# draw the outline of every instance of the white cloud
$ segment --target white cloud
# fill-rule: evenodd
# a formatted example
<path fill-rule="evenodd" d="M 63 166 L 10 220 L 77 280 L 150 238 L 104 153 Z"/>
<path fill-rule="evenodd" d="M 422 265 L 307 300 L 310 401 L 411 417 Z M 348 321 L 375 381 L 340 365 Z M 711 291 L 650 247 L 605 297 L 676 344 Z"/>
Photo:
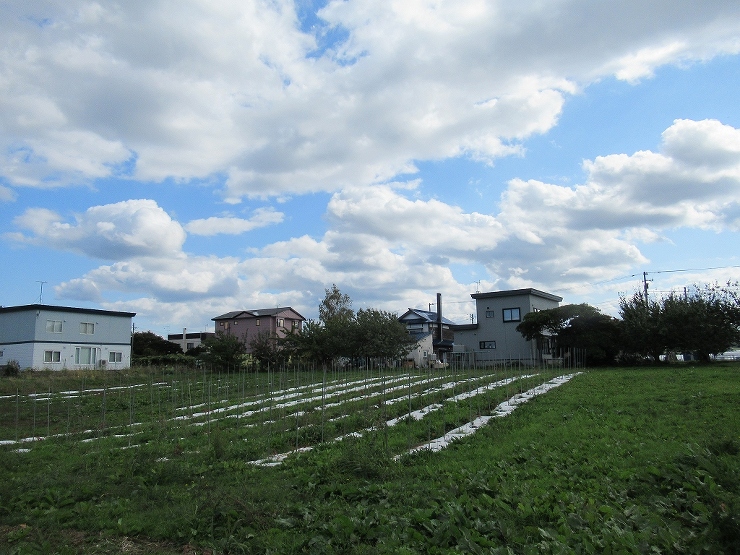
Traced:
<path fill-rule="evenodd" d="M 56 249 L 74 251 L 94 258 L 116 260 L 145 256 L 179 256 L 185 239 L 185 233 L 180 224 L 174 221 L 152 200 L 142 199 L 125 201 L 113 204 L 91 207 L 83 213 L 75 215 L 74 223 L 66 223 L 61 216 L 50 210 L 41 208 L 30 208 L 14 219 L 14 224 L 31 233 L 23 236 L 13 235 L 28 243 L 49 246 Z"/>
<path fill-rule="evenodd" d="M 185 256 L 176 258 L 140 258 L 97 268 L 87 273 L 82 280 L 72 280 L 62 284 L 56 288 L 56 294 L 62 298 L 76 298 L 81 289 L 86 292 L 90 290 L 89 284 L 93 284 L 100 290 L 125 292 L 146 291 L 159 300 L 165 302 L 190 302 L 206 298 L 233 297 L 239 294 L 239 282 L 238 261 L 230 258 Z"/>
<path fill-rule="evenodd" d="M 11 189 L 6 187 L 0 186 L 0 202 L 10 202 L 15 200 L 16 196 L 15 192 Z"/>
<path fill-rule="evenodd" d="M 333 191 L 382 182 L 415 171 L 414 161 L 464 156 L 487 162 L 522 151 L 521 141 L 556 124 L 566 96 L 609 74 L 632 81 L 648 76 L 660 65 L 689 62 L 740 51 L 740 8 L 733 2 L 656 1 L 589 2 L 573 0 L 546 3 L 488 2 L 477 0 L 395 2 L 331 1 L 321 11 L 315 36 L 301 31 L 293 2 L 165 0 L 117 5 L 81 0 L 5 4 L 0 9 L 0 29 L 5 39 L 0 61 L 0 165 L 9 185 L 47 187 L 77 184 L 114 174 L 137 180 L 190 179 L 224 175 L 226 201 L 317 191 Z M 329 28 L 346 30 L 347 38 L 316 57 L 317 38 Z"/>
<path fill-rule="evenodd" d="M 583 165 L 589 175 L 588 181 L 581 190 L 578 218 L 585 218 L 601 221 L 603 226 L 711 227 L 722 230 L 732 220 L 740 198 L 740 130 L 713 120 L 694 121 L 677 119 L 664 133 L 660 153 L 638 152 L 630 156 L 624 154 L 599 157 Z"/>
<path fill-rule="evenodd" d="M 29 211 L 16 223 L 36 233 L 30 240 L 44 240 L 57 247 L 93 252 L 91 247 L 82 245 L 100 228 L 112 238 L 105 246 L 120 251 L 125 237 L 165 236 L 167 228 L 173 228 L 175 241 L 156 256 L 153 248 L 144 254 L 101 267 L 57 287 L 58 297 L 98 300 L 108 291 L 146 295 L 127 307 L 155 319 L 187 317 L 186 322 L 200 322 L 226 310 L 289 304 L 312 317 L 327 285 L 336 283 L 355 300 L 356 307 L 371 306 L 400 312 L 409 306 L 424 306 L 432 290 L 454 300 L 467 299 L 476 279 L 462 280 L 454 269 L 478 272 L 484 288 L 530 287 L 577 292 L 586 284 L 609 280 L 647 262 L 640 245 L 660 240 L 662 232 L 679 226 L 737 230 L 740 216 L 740 152 L 737 129 L 711 120 L 700 121 L 678 120 L 664 132 L 659 150 L 603 156 L 586 162 L 587 180 L 575 188 L 516 178 L 509 183 L 496 214 L 469 212 L 435 199 L 409 198 L 420 191 L 385 185 L 348 188 L 333 195 L 327 206 L 328 230 L 320 237 L 301 236 L 253 250 L 247 259 L 196 256 L 181 252 L 182 229 L 151 201 L 139 201 L 92 208 L 77 218 L 77 225 L 64 224 L 56 213 L 41 209 Z M 236 219 L 237 227 L 253 225 L 255 220 L 281 219 L 279 212 L 257 211 L 251 221 Z M 466 322 L 470 306 L 451 304 L 445 311 L 451 318 Z M 229 218 L 196 221 L 203 232 L 231 223 Z M 153 218 L 130 218 L 132 212 L 158 216 L 159 224 L 143 225 Z"/>
<path fill-rule="evenodd" d="M 212 236 L 219 234 L 223 234 L 238 235 L 259 228 L 280 223 L 284 220 L 284 214 L 271 208 L 262 208 L 255 210 L 253 218 L 245 219 L 233 217 L 213 217 L 202 219 L 194 220 L 185 225 L 185 229 L 190 233 L 195 235 Z"/>

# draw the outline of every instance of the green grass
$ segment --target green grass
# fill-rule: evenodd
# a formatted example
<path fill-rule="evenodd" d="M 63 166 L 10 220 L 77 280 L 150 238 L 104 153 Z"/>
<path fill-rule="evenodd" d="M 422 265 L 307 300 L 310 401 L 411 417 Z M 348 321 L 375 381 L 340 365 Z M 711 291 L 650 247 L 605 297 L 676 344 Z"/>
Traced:
<path fill-rule="evenodd" d="M 591 370 L 519 407 L 508 417 L 493 420 L 473 436 L 437 453 L 420 452 L 393 463 L 392 456 L 490 410 L 507 397 L 551 378 L 551 373 L 451 405 L 422 419 L 338 442 L 328 442 L 270 469 L 248 463 L 270 452 L 281 452 L 377 423 L 439 400 L 441 395 L 414 396 L 422 387 L 410 387 L 409 401 L 386 406 L 360 401 L 331 409 L 332 416 L 349 415 L 340 421 L 322 423 L 318 411 L 293 417 L 289 409 L 275 410 L 275 422 L 249 429 L 247 420 L 221 419 L 204 426 L 178 425 L 167 419 L 186 398 L 187 388 L 168 388 L 159 399 L 149 387 L 163 376 L 132 375 L 130 380 L 148 384 L 135 399 L 106 397 L 106 427 L 101 429 L 101 396 L 48 405 L 50 427 L 60 431 L 97 422 L 96 440 L 83 444 L 78 437 L 61 437 L 25 445 L 31 452 L 16 453 L 17 445 L 0 447 L 0 553 L 489 553 L 740 553 L 740 365 Z M 37 375 L 0 381 L 0 392 L 12 397 L 0 402 L 0 440 L 17 434 L 14 392 L 62 391 L 84 377 Z M 188 383 L 191 395 L 203 398 L 214 388 L 234 401 L 270 391 L 266 376 L 236 377 L 181 375 L 165 375 L 162 381 Z M 126 430 L 132 405 L 142 425 L 126 439 L 113 438 L 112 423 Z M 284 387 L 311 382 L 308 376 L 271 376 Z M 114 378 L 109 376 L 84 376 L 88 388 Z M 46 431 L 47 421 L 37 405 L 36 426 Z M 25 409 L 23 431 L 33 424 L 29 406 Z"/>

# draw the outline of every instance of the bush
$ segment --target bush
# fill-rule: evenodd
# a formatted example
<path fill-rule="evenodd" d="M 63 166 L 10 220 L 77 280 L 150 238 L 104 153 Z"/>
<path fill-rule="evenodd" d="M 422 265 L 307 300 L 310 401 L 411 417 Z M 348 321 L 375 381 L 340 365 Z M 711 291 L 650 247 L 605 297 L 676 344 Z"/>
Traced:
<path fill-rule="evenodd" d="M 10 360 L 2 369 L 1 374 L 8 377 L 17 377 L 20 372 L 20 364 L 14 360 Z"/>

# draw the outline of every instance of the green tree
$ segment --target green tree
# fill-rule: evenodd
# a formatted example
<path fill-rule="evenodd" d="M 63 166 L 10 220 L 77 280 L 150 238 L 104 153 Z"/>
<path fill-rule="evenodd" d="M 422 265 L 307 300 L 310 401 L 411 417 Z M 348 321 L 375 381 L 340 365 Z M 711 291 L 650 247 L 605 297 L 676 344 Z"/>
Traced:
<path fill-rule="evenodd" d="M 314 362 L 325 366 L 339 358 L 397 358 L 409 351 L 412 342 L 403 325 L 399 322 L 395 314 L 374 309 L 360 309 L 356 315 L 351 308 L 352 302 L 348 295 L 342 293 L 334 284 L 331 289 L 326 289 L 326 296 L 319 307 L 320 319 L 306 321 L 301 332 L 288 334 L 281 342 L 286 352 L 292 357 Z"/>
<path fill-rule="evenodd" d="M 219 331 L 214 338 L 209 338 L 204 342 L 205 351 L 201 356 L 201 360 L 211 365 L 214 370 L 223 371 L 238 371 L 241 367 L 246 351 L 246 347 L 242 341 L 236 336 L 228 334 Z"/>
<path fill-rule="evenodd" d="M 636 293 L 630 298 L 621 297 L 619 311 L 622 322 L 624 353 L 641 357 L 649 357 L 656 362 L 666 349 L 665 329 L 662 324 L 661 317 L 662 307 L 659 302 L 652 300 L 646 300 L 641 293 Z"/>
<path fill-rule="evenodd" d="M 147 357 L 182 353 L 180 345 L 169 341 L 150 331 L 144 332 L 134 332 L 132 340 L 132 355 L 140 357 L 147 356 Z"/>
<path fill-rule="evenodd" d="M 406 328 L 398 319 L 397 314 L 370 308 L 372 309 L 360 309 L 355 316 L 352 327 L 353 337 L 353 350 L 356 356 L 372 358 L 395 359 L 405 356 L 412 348 L 414 341 L 407 332 Z"/>
<path fill-rule="evenodd" d="M 280 342 L 284 352 L 294 360 L 301 360 L 305 362 L 315 362 L 325 367 L 335 358 L 339 356 L 341 343 L 337 341 L 337 336 L 332 334 L 331 324 L 329 329 L 318 320 L 309 320 L 304 323 L 300 332 L 295 331 L 286 335 Z"/>
<path fill-rule="evenodd" d="M 602 313 L 596 308 L 586 304 L 571 304 L 526 314 L 516 329 L 528 340 L 554 339 L 556 349 L 576 348 L 585 350 L 590 364 L 608 364 L 613 362 L 620 350 L 620 324 L 618 320 Z"/>
<path fill-rule="evenodd" d="M 694 288 L 691 294 L 680 295 L 673 293 L 661 301 L 661 325 L 665 339 L 666 350 L 675 351 L 693 351 L 699 360 L 707 361 L 714 355 L 724 352 L 740 343 L 740 304 L 736 293 L 728 286 L 707 285 L 702 288 Z"/>
<path fill-rule="evenodd" d="M 283 361 L 285 357 L 284 349 L 276 333 L 263 332 L 258 334 L 255 338 L 251 340 L 249 345 L 251 354 L 259 363 L 261 367 L 275 366 Z"/>
<path fill-rule="evenodd" d="M 322 323 L 326 324 L 334 320 L 344 321 L 353 319 L 354 313 L 352 309 L 352 302 L 349 295 L 341 293 L 336 284 L 332 284 L 332 288 L 324 290 L 326 294 L 319 306 L 319 318 Z"/>
<path fill-rule="evenodd" d="M 724 287 L 716 284 L 692 288 L 691 293 L 687 292 L 683 295 L 673 293 L 662 299 L 646 302 L 641 294 L 635 293 L 630 299 L 620 298 L 620 313 L 623 322 L 625 351 L 659 360 L 660 355 L 670 351 L 693 352 L 700 360 L 707 361 L 713 356 L 740 344 L 740 302 L 734 288 L 738 284 L 728 283 Z"/>

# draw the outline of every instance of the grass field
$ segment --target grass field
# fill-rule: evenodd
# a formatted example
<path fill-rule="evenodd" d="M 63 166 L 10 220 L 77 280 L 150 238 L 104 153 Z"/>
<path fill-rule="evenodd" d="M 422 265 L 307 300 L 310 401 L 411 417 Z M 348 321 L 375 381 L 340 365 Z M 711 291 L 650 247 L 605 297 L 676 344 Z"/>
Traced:
<path fill-rule="evenodd" d="M 109 373 L 35 373 L 0 380 L 0 553 L 740 553 L 740 364 L 587 370 L 546 392 L 542 387 L 570 371 L 510 369 L 420 372 L 371 368 L 358 373 L 303 371 L 225 375 L 180 371 Z M 450 442 L 450 433 L 491 414 L 496 416 L 467 436 Z M 447 448 L 436 451 L 414 449 L 429 443 Z"/>

